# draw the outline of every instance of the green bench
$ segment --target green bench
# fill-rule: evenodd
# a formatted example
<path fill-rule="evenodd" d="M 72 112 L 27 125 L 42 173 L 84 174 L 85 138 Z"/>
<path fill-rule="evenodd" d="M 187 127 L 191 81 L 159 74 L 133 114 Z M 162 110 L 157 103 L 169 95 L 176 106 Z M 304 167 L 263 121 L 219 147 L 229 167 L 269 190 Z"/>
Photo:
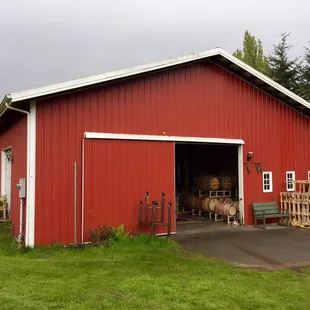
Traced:
<path fill-rule="evenodd" d="M 263 221 L 263 228 L 266 229 L 266 219 L 269 218 L 278 218 L 278 219 L 282 218 L 286 218 L 286 225 L 288 225 L 288 214 L 287 212 L 283 213 L 283 212 L 278 206 L 277 202 L 261 202 L 257 203 L 252 203 L 252 208 L 254 215 L 255 227 L 259 227 L 257 224 L 258 219 Z M 278 223 L 279 225 L 279 220 Z"/>

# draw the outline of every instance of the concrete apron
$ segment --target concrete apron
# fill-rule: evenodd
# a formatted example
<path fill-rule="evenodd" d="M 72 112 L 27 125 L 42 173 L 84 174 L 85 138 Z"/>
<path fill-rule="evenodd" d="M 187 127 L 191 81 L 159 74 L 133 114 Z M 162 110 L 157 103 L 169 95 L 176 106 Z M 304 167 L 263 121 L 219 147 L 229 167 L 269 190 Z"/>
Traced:
<path fill-rule="evenodd" d="M 177 232 L 172 239 L 181 244 L 186 250 L 200 253 L 208 257 L 214 257 L 235 265 L 252 269 L 261 270 L 272 271 L 284 269 L 300 269 L 301 267 L 310 266 L 310 229 L 304 229 L 280 226 L 275 224 L 267 225 L 266 231 L 253 227 L 248 227 L 232 226 L 222 223 L 207 222 L 185 223 L 177 223 Z"/>

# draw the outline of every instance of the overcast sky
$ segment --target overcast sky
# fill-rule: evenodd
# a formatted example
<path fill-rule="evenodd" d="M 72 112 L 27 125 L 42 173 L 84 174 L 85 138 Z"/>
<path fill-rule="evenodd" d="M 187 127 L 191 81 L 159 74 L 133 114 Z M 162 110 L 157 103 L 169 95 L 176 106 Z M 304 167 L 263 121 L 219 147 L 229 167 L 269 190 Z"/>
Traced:
<path fill-rule="evenodd" d="M 266 53 L 271 52 L 273 44 L 278 42 L 280 32 L 291 32 L 290 42 L 294 45 L 292 55 L 301 55 L 304 47 L 310 39 L 310 3 L 306 0 L 225 0 L 218 1 L 200 0 L 0 0 L 0 98 L 7 93 L 87 76 L 191 53 L 221 47 L 230 52 L 241 46 L 245 29 L 262 40 Z"/>

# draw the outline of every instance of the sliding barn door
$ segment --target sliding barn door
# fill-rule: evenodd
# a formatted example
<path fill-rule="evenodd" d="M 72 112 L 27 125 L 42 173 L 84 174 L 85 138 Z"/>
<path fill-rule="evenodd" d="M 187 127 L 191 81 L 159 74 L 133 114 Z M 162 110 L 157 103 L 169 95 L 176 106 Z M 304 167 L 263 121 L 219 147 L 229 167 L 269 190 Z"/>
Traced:
<path fill-rule="evenodd" d="M 130 230 L 133 235 L 137 232 L 138 210 L 139 201 L 144 199 L 146 190 L 150 193 L 150 202 L 153 200 L 160 202 L 161 193 L 166 192 L 166 202 L 170 201 L 173 202 L 172 222 L 173 224 L 172 231 L 175 231 L 174 179 L 174 143 L 170 142 L 141 141 L 121 140 L 109 140 L 85 139 L 85 189 L 84 230 L 85 242 L 87 240 L 89 228 L 93 228 L 99 225 L 111 225 L 116 226 L 124 224 L 126 229 Z M 163 233 L 167 231 L 166 227 L 157 230 L 157 233 Z M 167 220 L 167 206 L 166 208 L 165 220 Z"/>

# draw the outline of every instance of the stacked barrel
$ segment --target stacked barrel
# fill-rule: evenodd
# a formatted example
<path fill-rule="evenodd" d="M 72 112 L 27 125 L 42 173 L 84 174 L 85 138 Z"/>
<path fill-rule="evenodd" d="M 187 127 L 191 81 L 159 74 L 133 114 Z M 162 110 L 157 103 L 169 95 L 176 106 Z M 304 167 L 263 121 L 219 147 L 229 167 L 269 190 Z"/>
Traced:
<path fill-rule="evenodd" d="M 219 178 L 212 176 L 200 176 L 198 179 L 198 186 L 200 190 L 209 191 L 214 191 L 219 190 L 221 185 L 220 180 Z"/>
<path fill-rule="evenodd" d="M 200 176 L 197 181 L 197 186 L 200 191 L 203 191 L 207 194 L 201 196 L 193 195 L 189 195 L 186 199 L 186 204 L 194 210 L 206 212 L 210 214 L 213 213 L 226 217 L 230 217 L 234 216 L 238 212 L 239 206 L 239 202 L 234 202 L 232 198 L 228 197 L 223 194 L 226 191 L 231 191 L 236 183 L 233 177 L 229 176 L 224 176 L 220 177 L 207 175 L 208 176 Z M 210 193 L 219 193 L 213 197 Z"/>
<path fill-rule="evenodd" d="M 215 209 L 218 204 L 219 204 L 219 200 L 216 198 L 207 196 L 203 196 L 199 197 L 195 195 L 189 195 L 186 199 L 186 206 L 199 211 L 210 212 L 215 212 Z"/>
<path fill-rule="evenodd" d="M 215 213 L 220 215 L 223 216 L 235 216 L 238 210 L 239 204 L 238 202 L 232 203 L 234 202 L 228 203 L 223 202 L 218 204 L 215 209 Z M 231 199 L 230 197 L 229 199 Z"/>
<path fill-rule="evenodd" d="M 231 197 L 215 197 L 203 196 L 199 197 L 194 195 L 189 195 L 186 200 L 186 205 L 191 208 L 196 210 L 211 213 L 216 213 L 223 216 L 233 216 L 238 212 L 239 206 L 239 202 L 235 201 L 233 201 Z"/>

